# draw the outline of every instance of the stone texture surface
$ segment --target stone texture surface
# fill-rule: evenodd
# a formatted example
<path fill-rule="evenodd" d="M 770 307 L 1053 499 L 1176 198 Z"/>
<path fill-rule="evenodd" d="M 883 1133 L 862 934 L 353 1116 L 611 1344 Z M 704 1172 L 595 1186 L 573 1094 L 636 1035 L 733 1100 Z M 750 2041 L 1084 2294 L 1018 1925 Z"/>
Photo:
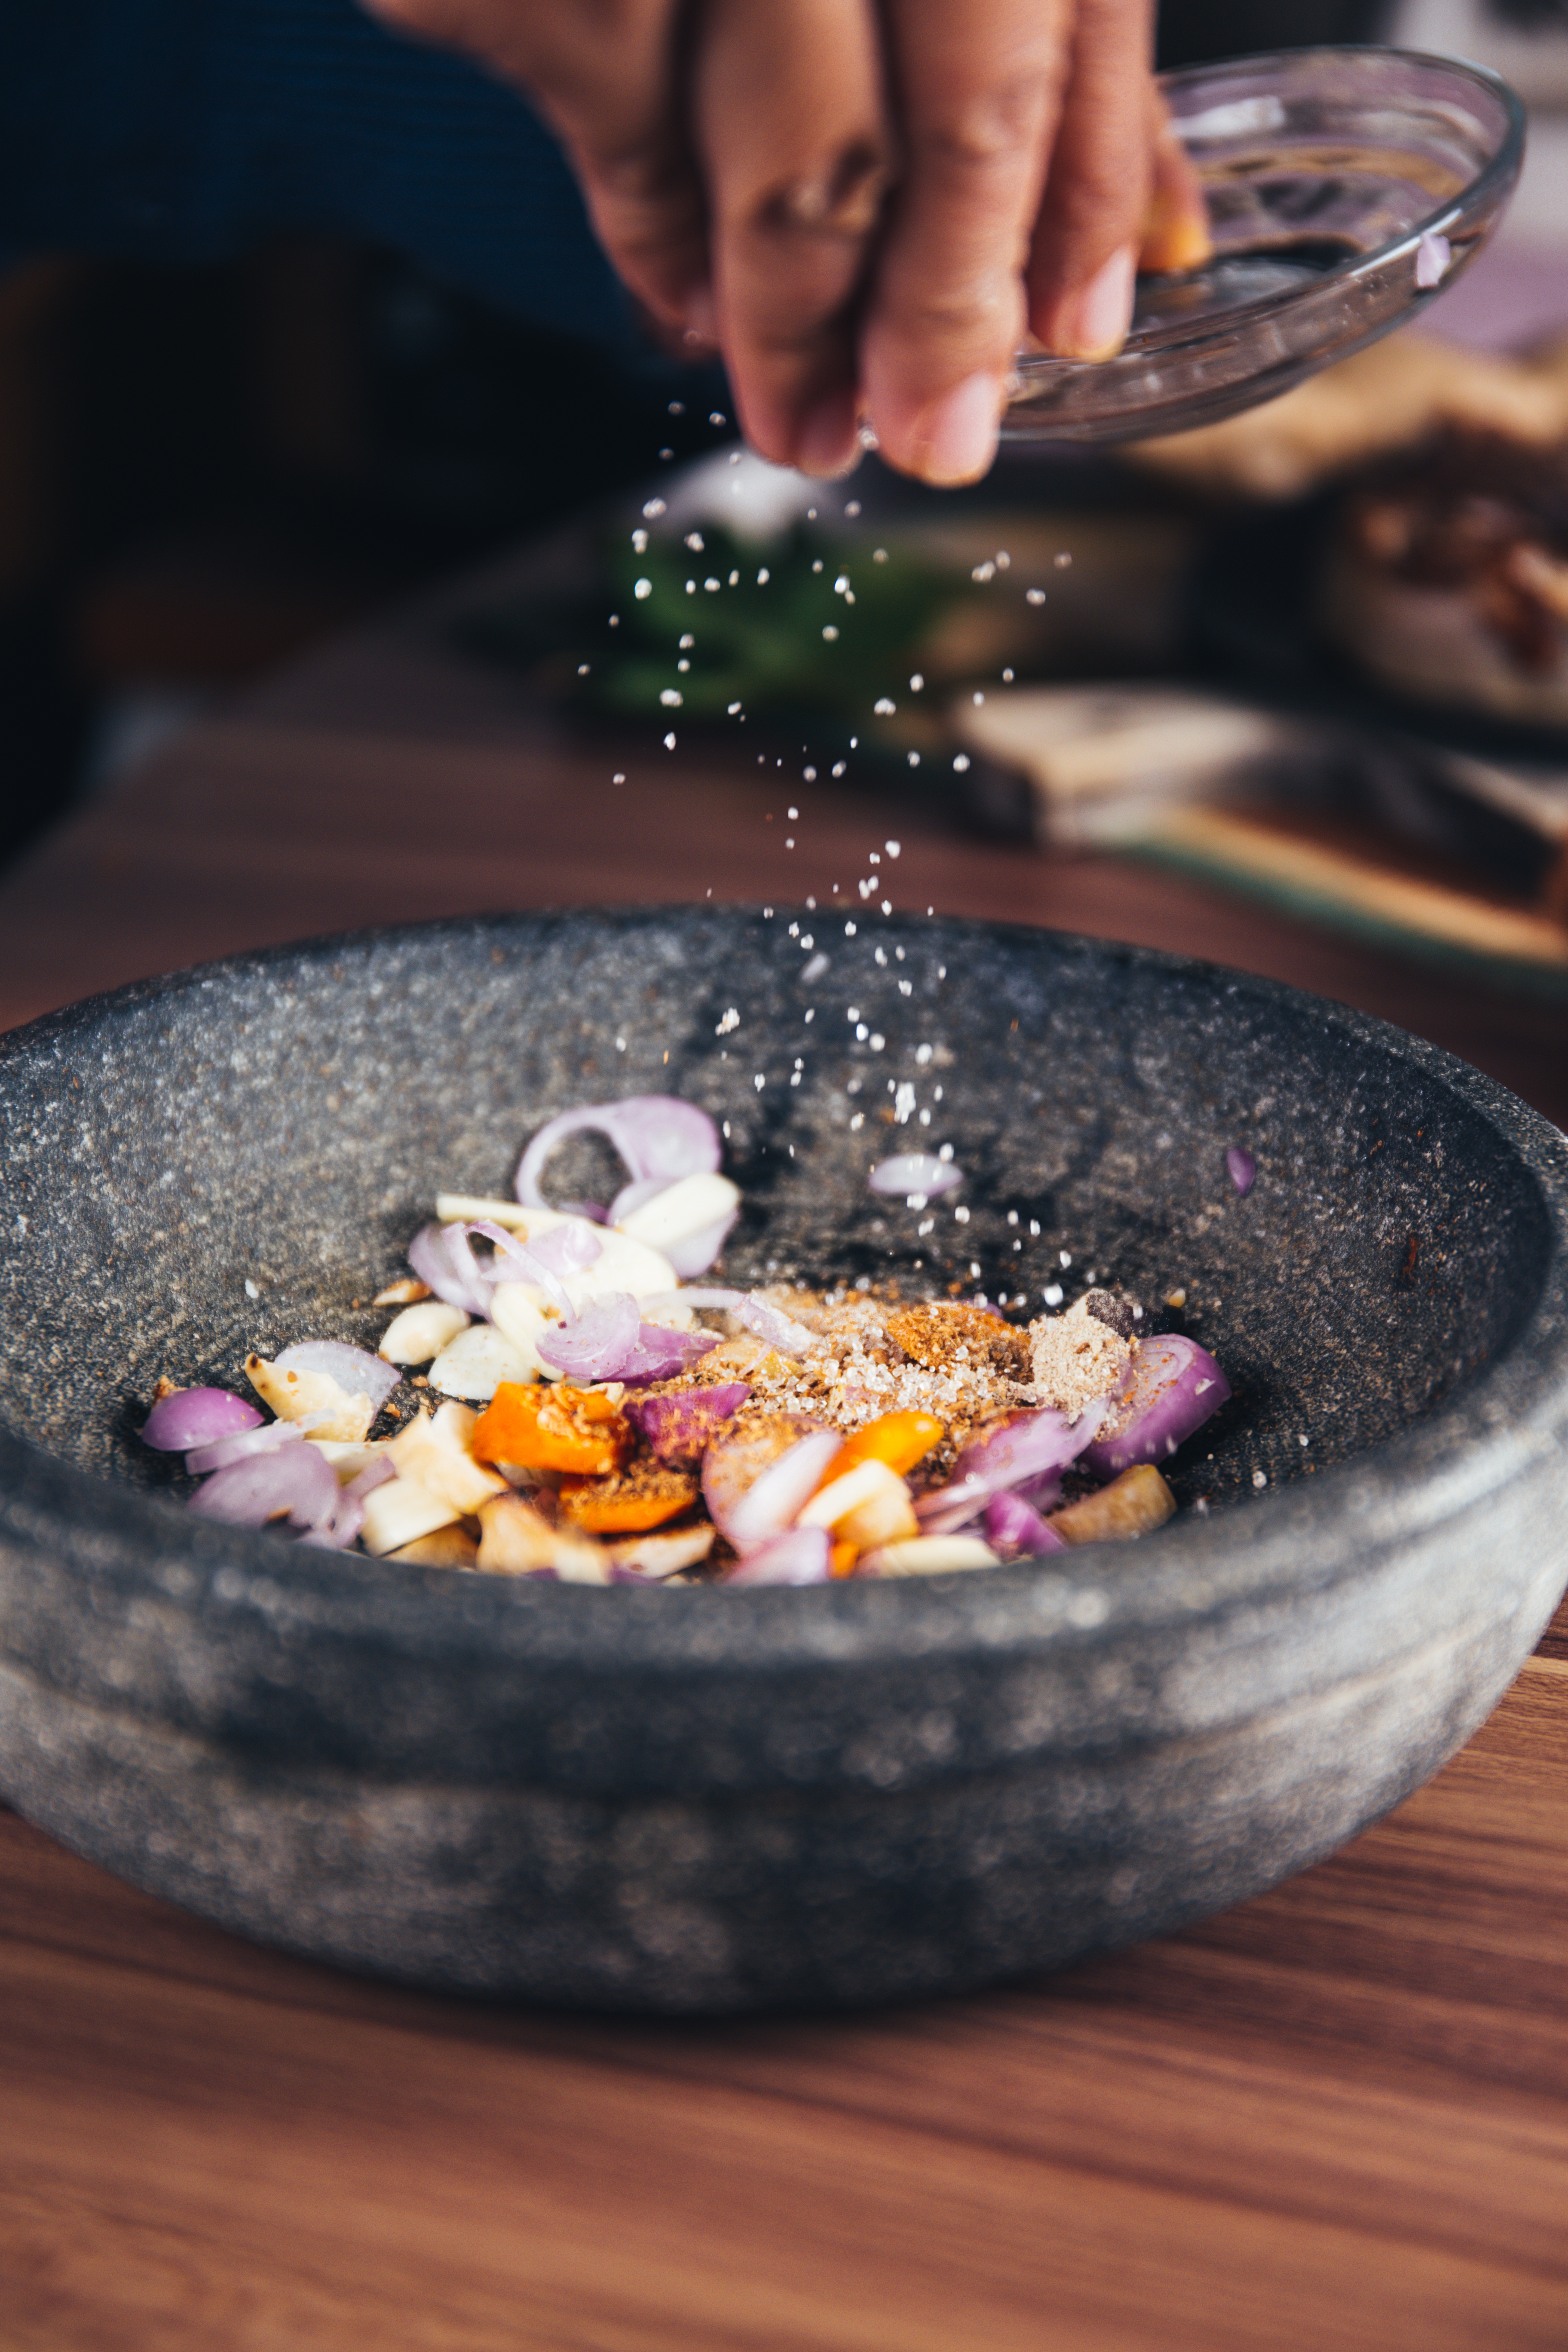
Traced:
<path fill-rule="evenodd" d="M 6 1151 L 0 1239 L 0 1789 L 32 1817 L 114 1869 L 249 1933 L 416 1979 L 564 2001 L 682 2009 L 883 1998 L 1064 1959 L 1234 1900 L 1322 1853 L 1436 1769 L 1505 1687 L 1567 1578 L 1568 1145 L 1516 1099 L 1448 1056 L 1339 1007 L 1173 958 L 994 926 L 701 910 L 464 921 L 260 954 L 79 1006 L 0 1043 Z M 331 1558 L 190 1521 L 177 1476 L 134 1440 L 156 1375 L 237 1384 L 243 1354 L 310 1335 L 374 1339 L 384 1318 L 363 1310 L 438 1188 L 504 1192 L 522 1140 L 568 1102 L 668 1088 L 726 1118 L 748 1209 L 725 1264 L 731 1278 L 899 1271 L 910 1294 L 1109 1283 L 1190 1329 L 1226 1365 L 1237 1395 L 1173 1472 L 1187 1513 L 1150 1543 L 928 1583 L 752 1593 L 550 1588 Z M 969 1182 L 926 1216 L 866 1192 L 868 1163 L 914 1140 L 952 1143 Z M 1241 1201 L 1224 1167 L 1232 1142 L 1257 1154 L 1258 1183 Z M 595 1185 L 591 1145 L 552 1171 L 563 1192 Z M 904 1084 L 932 1122 L 887 1122 Z"/>

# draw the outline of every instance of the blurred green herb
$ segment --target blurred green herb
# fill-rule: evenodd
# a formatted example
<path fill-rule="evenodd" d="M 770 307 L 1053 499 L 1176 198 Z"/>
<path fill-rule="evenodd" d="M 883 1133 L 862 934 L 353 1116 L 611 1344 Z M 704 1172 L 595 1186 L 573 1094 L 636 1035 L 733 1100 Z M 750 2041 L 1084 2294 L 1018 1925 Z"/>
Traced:
<path fill-rule="evenodd" d="M 738 541 L 722 527 L 704 528 L 696 550 L 677 539 L 653 537 L 641 553 L 618 538 L 603 549 L 604 583 L 590 600 L 518 599 L 470 617 L 463 634 L 475 649 L 542 671 L 592 709 L 618 716 L 665 716 L 679 707 L 684 719 L 720 719 L 736 704 L 755 716 L 807 711 L 868 715 L 871 698 L 902 688 L 919 646 L 941 615 L 972 592 L 967 578 L 895 548 L 879 562 L 863 544 L 848 549 L 800 526 L 786 539 L 760 547 Z"/>

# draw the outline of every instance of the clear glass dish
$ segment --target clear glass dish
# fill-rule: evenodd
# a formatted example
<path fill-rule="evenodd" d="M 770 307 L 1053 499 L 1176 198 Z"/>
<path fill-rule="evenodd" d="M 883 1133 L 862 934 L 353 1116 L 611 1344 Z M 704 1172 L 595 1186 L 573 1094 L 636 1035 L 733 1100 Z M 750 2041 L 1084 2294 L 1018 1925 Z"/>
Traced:
<path fill-rule="evenodd" d="M 1184 430 L 1268 399 L 1423 312 L 1475 257 L 1504 212 L 1523 160 L 1524 110 L 1510 87 L 1487 69 L 1457 60 L 1373 47 L 1284 51 L 1183 70 L 1162 78 L 1176 129 L 1205 184 L 1216 253 L 1196 272 L 1142 277 L 1129 341 L 1115 360 L 1097 364 L 1024 352 L 1017 362 L 1021 386 L 1003 419 L 1005 442 L 1111 443 Z"/>

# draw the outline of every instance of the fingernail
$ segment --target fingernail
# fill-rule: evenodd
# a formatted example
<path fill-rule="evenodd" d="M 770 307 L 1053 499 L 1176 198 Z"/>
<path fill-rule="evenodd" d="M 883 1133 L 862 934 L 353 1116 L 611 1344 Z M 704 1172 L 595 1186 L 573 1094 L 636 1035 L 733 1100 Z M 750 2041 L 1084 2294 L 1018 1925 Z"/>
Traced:
<path fill-rule="evenodd" d="M 846 387 L 827 395 L 805 414 L 796 436 L 795 461 L 800 471 L 819 478 L 838 478 L 851 471 L 860 457 L 856 401 L 853 388 Z"/>
<path fill-rule="evenodd" d="M 1065 356 L 1098 362 L 1113 356 L 1123 345 L 1132 315 L 1137 254 L 1135 246 L 1128 244 L 1112 255 L 1063 308 L 1060 343 Z"/>
<path fill-rule="evenodd" d="M 984 371 L 966 378 L 924 413 L 913 436 L 912 467 L 926 481 L 940 486 L 953 486 L 977 479 L 986 472 L 994 457 L 1003 395 L 995 375 Z"/>

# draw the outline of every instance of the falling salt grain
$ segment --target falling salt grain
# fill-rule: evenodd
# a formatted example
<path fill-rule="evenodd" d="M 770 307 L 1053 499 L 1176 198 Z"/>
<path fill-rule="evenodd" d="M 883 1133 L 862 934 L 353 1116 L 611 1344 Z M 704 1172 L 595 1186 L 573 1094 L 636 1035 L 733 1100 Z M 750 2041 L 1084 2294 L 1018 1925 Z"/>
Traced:
<path fill-rule="evenodd" d="M 966 772 L 970 767 L 971 761 L 968 754 L 961 751 L 953 758 L 952 766 L 955 772 L 962 773 Z"/>
<path fill-rule="evenodd" d="M 646 600 L 652 593 L 652 581 L 645 577 L 637 580 L 634 584 L 634 596 L 638 600 Z"/>
<path fill-rule="evenodd" d="M 1036 606 L 1043 605 L 1047 601 L 1047 592 L 1037 587 L 1031 587 L 1026 593 L 1026 601 L 1030 604 Z"/>
<path fill-rule="evenodd" d="M 1262 1469 L 1256 1469 L 1252 1475 L 1252 1484 L 1255 1488 L 1260 1489 L 1266 1486 L 1268 1483 L 1267 1474 Z"/>
<path fill-rule="evenodd" d="M 1061 1303 L 1064 1294 L 1062 1285 L 1053 1282 L 1043 1288 L 1041 1295 L 1043 1302 L 1049 1307 L 1057 1307 Z"/>
<path fill-rule="evenodd" d="M 671 751 L 676 747 L 677 738 L 675 732 L 671 730 L 666 734 L 663 740 L 665 748 Z"/>
<path fill-rule="evenodd" d="M 612 781 L 615 785 L 624 785 L 626 779 L 625 772 L 617 772 L 613 774 Z"/>
<path fill-rule="evenodd" d="M 679 689 L 668 688 L 660 691 L 660 704 L 668 708 L 678 708 L 682 705 L 683 698 Z"/>
<path fill-rule="evenodd" d="M 247 1277 L 245 1281 L 244 1287 L 247 1297 L 253 1300 L 258 1299 L 260 1294 L 258 1286 L 252 1279 Z"/>

